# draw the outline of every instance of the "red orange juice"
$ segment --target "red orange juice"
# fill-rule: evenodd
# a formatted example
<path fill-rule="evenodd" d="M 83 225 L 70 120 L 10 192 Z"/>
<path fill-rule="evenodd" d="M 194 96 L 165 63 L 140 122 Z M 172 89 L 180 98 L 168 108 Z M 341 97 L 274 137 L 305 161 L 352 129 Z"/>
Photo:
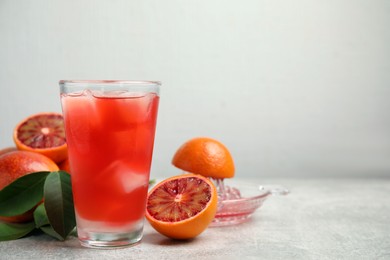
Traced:
<path fill-rule="evenodd" d="M 108 90 L 89 89 L 76 92 L 62 93 L 61 98 L 64 115 L 70 165 L 78 235 L 81 242 L 85 242 L 87 246 L 95 246 L 96 242 L 107 246 L 115 246 L 135 242 L 140 239 L 140 229 L 142 231 L 146 200 L 153 149 L 156 121 L 159 99 L 158 93 L 152 92 L 130 92 L 126 90 Z"/>

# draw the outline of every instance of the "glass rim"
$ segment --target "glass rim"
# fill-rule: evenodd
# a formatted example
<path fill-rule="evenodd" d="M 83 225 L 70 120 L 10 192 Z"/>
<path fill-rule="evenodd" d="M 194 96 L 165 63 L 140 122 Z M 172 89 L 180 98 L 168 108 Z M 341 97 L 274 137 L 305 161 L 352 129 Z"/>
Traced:
<path fill-rule="evenodd" d="M 143 85 L 147 86 L 148 85 L 154 85 L 161 86 L 161 82 L 160 81 L 146 80 L 60 80 L 59 83 L 61 85 L 112 85 L 130 85 L 134 86 L 139 85 L 137 86 Z"/>

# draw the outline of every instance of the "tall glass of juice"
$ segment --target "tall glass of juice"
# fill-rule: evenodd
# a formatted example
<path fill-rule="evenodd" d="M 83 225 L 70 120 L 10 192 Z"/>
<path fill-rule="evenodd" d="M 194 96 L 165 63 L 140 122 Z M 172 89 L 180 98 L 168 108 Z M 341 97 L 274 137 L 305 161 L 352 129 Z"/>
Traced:
<path fill-rule="evenodd" d="M 100 248 L 129 246 L 138 242 L 142 239 L 145 208 L 153 150 L 158 107 L 160 82 L 155 81 L 77 80 L 62 80 L 60 83 L 61 101 L 65 125 L 67 143 L 78 235 L 80 241 L 83 246 Z"/>

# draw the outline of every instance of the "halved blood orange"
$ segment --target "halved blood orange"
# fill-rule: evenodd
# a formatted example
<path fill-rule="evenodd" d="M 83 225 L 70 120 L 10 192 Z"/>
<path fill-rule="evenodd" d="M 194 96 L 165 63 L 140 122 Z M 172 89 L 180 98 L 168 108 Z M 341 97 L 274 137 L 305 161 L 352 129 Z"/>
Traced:
<path fill-rule="evenodd" d="M 235 173 L 235 168 L 233 159 L 231 154 L 225 145 L 214 139 L 206 137 L 198 137 L 189 140 L 179 147 L 172 160 L 173 165 L 187 172 L 199 174 L 216 179 L 233 178 Z"/>
<path fill-rule="evenodd" d="M 41 113 L 30 116 L 23 120 L 15 127 L 13 137 L 15 143 L 18 149 L 21 150 L 30 151 L 42 154 L 50 158 L 57 163 L 63 161 L 67 158 L 67 146 L 65 137 L 64 122 L 62 114 L 50 112 L 45 113 Z"/>
<path fill-rule="evenodd" d="M 155 185 L 150 191 L 147 198 L 146 217 L 152 227 L 162 234 L 170 238 L 177 239 L 190 239 L 195 237 L 202 233 L 209 225 L 212 221 L 216 213 L 217 207 L 217 192 L 213 183 L 207 178 L 203 176 L 195 174 L 185 174 L 183 175 L 175 176 L 167 179 Z"/>

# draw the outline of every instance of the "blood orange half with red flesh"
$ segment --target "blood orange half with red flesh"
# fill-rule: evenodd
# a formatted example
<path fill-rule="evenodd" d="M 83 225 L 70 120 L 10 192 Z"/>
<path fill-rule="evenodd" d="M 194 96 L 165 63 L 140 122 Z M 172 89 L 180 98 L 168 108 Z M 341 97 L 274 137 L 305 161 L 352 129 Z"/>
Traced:
<path fill-rule="evenodd" d="M 19 150 L 23 150 L 30 151 L 42 154 L 50 158 L 57 163 L 63 161 L 67 158 L 67 146 L 65 137 L 64 122 L 62 114 L 50 112 L 46 113 L 41 113 L 30 116 L 20 122 L 15 128 L 13 137 L 16 145 Z"/>
<path fill-rule="evenodd" d="M 216 213 L 217 207 L 217 193 L 214 184 L 207 178 L 197 174 L 186 174 L 169 178 L 159 183 L 149 192 L 147 202 L 146 217 L 152 226 L 160 233 L 168 237 L 176 239 L 188 239 L 196 237 L 206 229 L 213 219 Z"/>

